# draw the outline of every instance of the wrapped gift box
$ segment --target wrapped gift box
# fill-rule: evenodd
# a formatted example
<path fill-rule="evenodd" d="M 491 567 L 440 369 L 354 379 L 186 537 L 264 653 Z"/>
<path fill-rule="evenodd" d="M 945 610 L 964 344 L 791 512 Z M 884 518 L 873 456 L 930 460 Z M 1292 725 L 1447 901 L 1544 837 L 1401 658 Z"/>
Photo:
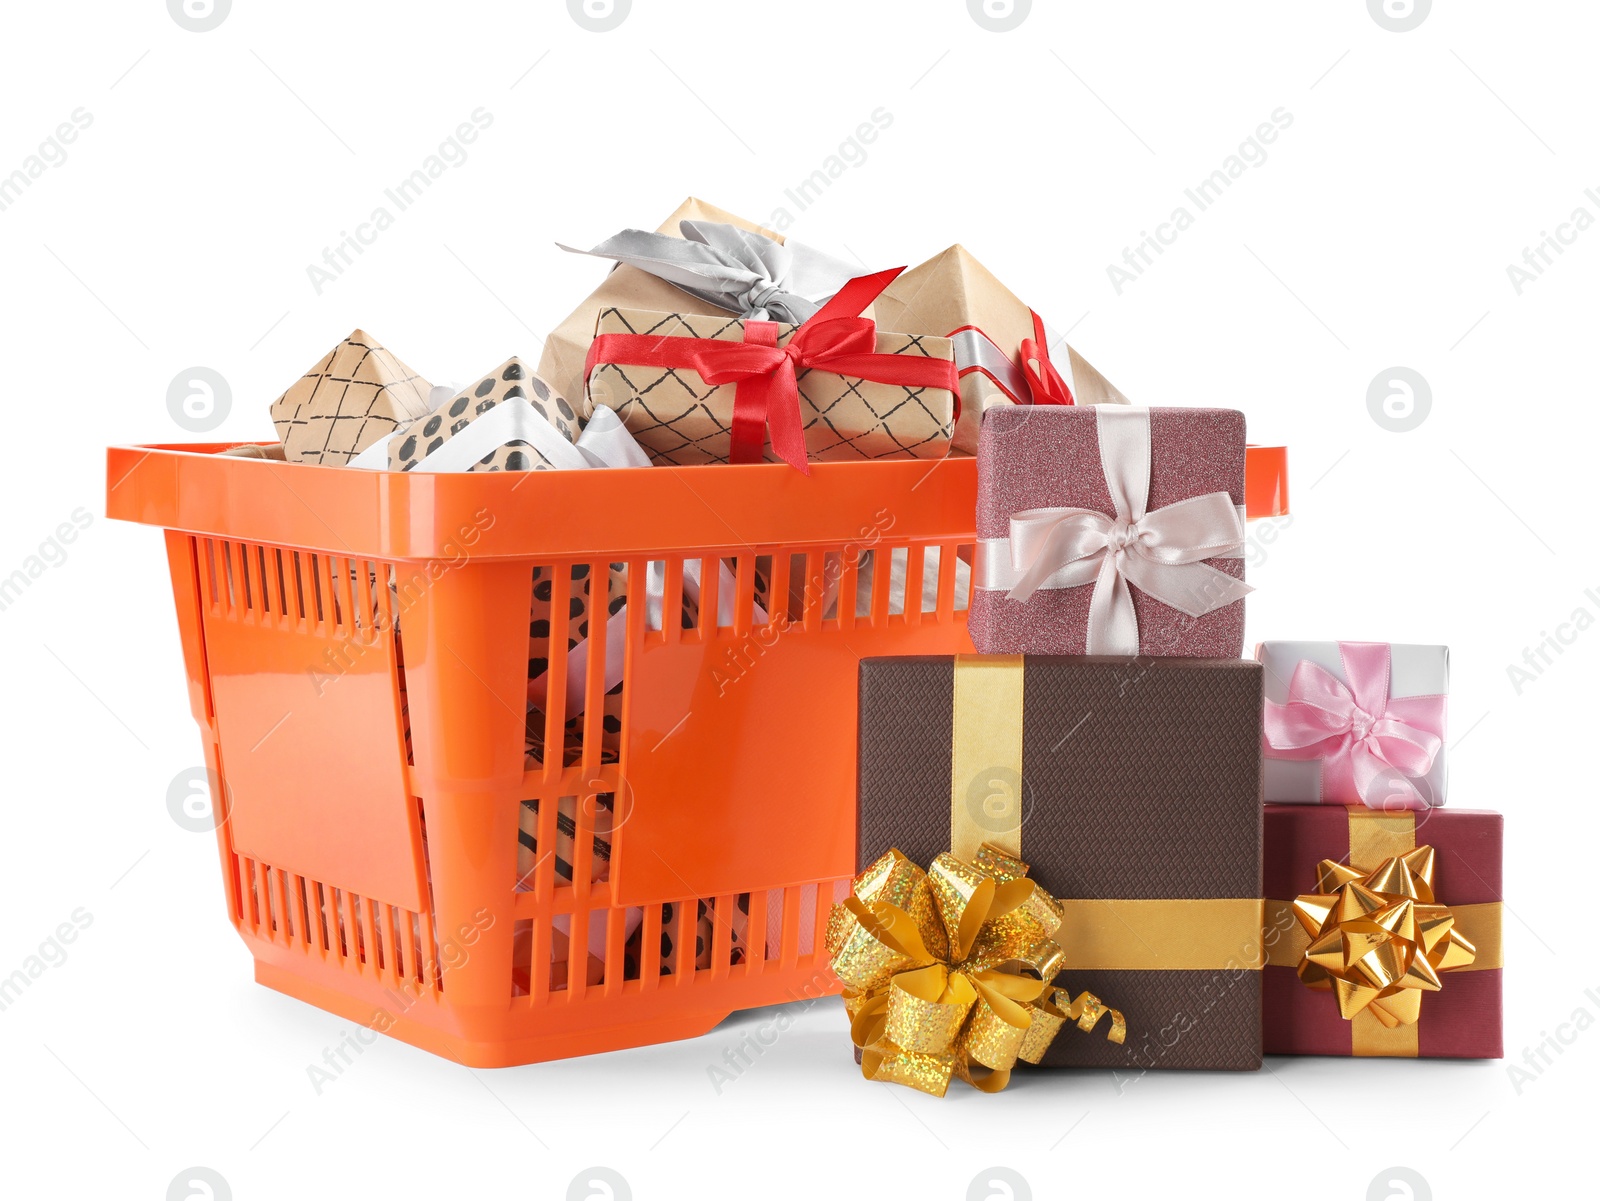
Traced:
<path fill-rule="evenodd" d="M 271 405 L 271 414 L 288 462 L 345 465 L 370 445 L 387 437 L 403 423 L 428 415 L 431 385 L 363 331 L 355 330 Z"/>
<path fill-rule="evenodd" d="M 1268 803 L 1362 805 L 1376 809 L 1416 809 L 1445 804 L 1447 789 L 1446 723 L 1449 661 L 1447 646 L 1374 643 L 1268 641 L 1257 645 L 1256 656 L 1265 670 L 1264 795 Z"/>
<path fill-rule="evenodd" d="M 1261 825 L 1259 735 L 1260 667 L 1250 661 L 1092 657 L 957 656 L 864 659 L 860 669 L 858 870 L 894 847 L 919 864 L 947 850 L 968 862 L 985 841 L 1029 863 L 1031 877 L 1063 903 L 1065 917 L 1057 937 L 1067 954 L 1057 985 L 1074 995 L 1086 989 L 1127 1016 L 1128 1034 L 1123 1046 L 1066 1032 L 1051 1045 L 1045 1064 L 1123 1068 L 1257 1068 L 1260 1060 Z"/>
<path fill-rule="evenodd" d="M 388 443 L 388 470 L 475 471 L 518 470 L 583 467 L 588 465 L 573 447 L 581 430 L 578 415 L 570 403 L 518 360 L 515 356 L 426 415 L 398 428 Z"/>
<path fill-rule="evenodd" d="M 774 234 L 730 221 L 683 218 L 674 228 L 655 232 L 627 228 L 588 251 L 562 245 L 569 252 L 610 259 L 665 280 L 698 300 L 741 318 L 803 322 L 858 273 L 850 264 L 796 242 L 786 242 Z"/>
<path fill-rule="evenodd" d="M 620 694 L 629 572 L 626 563 L 609 564 L 604 581 L 592 578 L 590 565 L 579 563 L 568 568 L 534 567 L 529 633 L 529 702 L 542 714 L 547 697 L 554 573 L 559 570 L 569 573 L 566 605 L 568 610 L 565 703 L 563 708 L 569 722 L 581 722 L 586 700 L 585 683 L 590 638 L 597 636 L 605 645 L 606 704 L 603 749 L 616 751 L 620 744 Z M 581 748 L 581 738 L 568 741 L 564 761 L 569 766 L 575 763 Z M 542 719 L 537 734 L 543 738 Z"/>
<path fill-rule="evenodd" d="M 725 962 L 731 966 L 746 962 L 749 952 L 749 894 L 740 894 L 734 898 L 729 914 L 730 942 Z M 713 966 L 715 934 L 714 903 L 699 899 L 696 903 L 696 915 L 694 933 L 694 965 L 696 970 L 704 970 Z M 674 953 L 673 931 L 676 906 L 667 904 L 663 909 L 660 955 L 663 963 L 670 961 Z M 637 947 L 640 938 L 636 935 L 630 943 L 630 947 Z"/>
<path fill-rule="evenodd" d="M 959 244 L 896 278 L 876 303 L 877 318 L 884 329 L 942 336 L 952 339 L 961 382 L 961 413 L 953 436 L 953 449 L 959 453 L 976 454 L 983 412 L 992 406 L 1037 403 L 1073 404 L 1128 403 L 1127 398 L 1061 338 L 1050 331 L 1042 319 Z"/>
<path fill-rule="evenodd" d="M 954 390 L 917 384 L 884 383 L 820 369 L 801 370 L 798 380 L 800 419 L 808 459 L 857 461 L 888 458 L 939 458 L 948 453 L 956 406 Z M 685 366 L 647 366 L 608 360 L 602 351 L 588 378 L 588 396 L 593 405 L 614 408 L 655 463 L 677 465 L 731 462 L 735 401 L 742 384 L 708 384 L 698 372 Z M 735 344 L 750 342 L 749 323 L 723 314 L 713 317 L 609 308 L 599 314 L 596 336 L 629 335 L 652 339 L 693 339 Z M 944 338 L 876 332 L 874 350 L 877 355 L 953 361 L 952 343 Z M 800 326 L 765 322 L 780 349 L 788 345 Z M 783 461 L 774 440 L 762 445 L 766 462 Z"/>
<path fill-rule="evenodd" d="M 1264 817 L 1265 942 L 1267 963 L 1262 980 L 1264 1050 L 1266 1054 L 1467 1058 L 1502 1057 L 1502 816 L 1493 812 L 1455 809 L 1379 812 L 1362 807 L 1266 805 Z M 1438 972 L 1438 991 L 1421 991 L 1418 1020 L 1390 1027 L 1368 1008 L 1346 1021 L 1335 993 L 1309 988 L 1297 971 L 1312 938 L 1292 912 L 1295 898 L 1318 893 L 1320 861 L 1343 863 L 1364 873 L 1424 845 L 1434 849 L 1432 890 L 1437 902 L 1450 909 L 1456 931 L 1473 944 L 1475 954 L 1470 965 Z"/>
<path fill-rule="evenodd" d="M 687 316 L 729 316 L 727 307 L 692 294 L 638 266 L 623 262 L 613 269 L 602 282 L 547 338 L 539 364 L 539 373 L 558 393 L 576 399 L 584 396 L 585 360 L 601 311 L 610 308 L 677 313 Z M 761 234 L 782 246 L 783 236 L 695 198 L 686 199 L 657 229 L 660 234 L 680 238 L 684 222 L 705 222 L 731 225 L 739 229 Z"/>
<path fill-rule="evenodd" d="M 980 440 L 977 545 L 969 628 L 975 647 L 985 653 L 1076 654 L 1141 654 L 1155 656 L 1238 657 L 1243 648 L 1245 425 L 1243 415 L 1233 410 L 1034 405 L 993 407 L 986 415 Z"/>

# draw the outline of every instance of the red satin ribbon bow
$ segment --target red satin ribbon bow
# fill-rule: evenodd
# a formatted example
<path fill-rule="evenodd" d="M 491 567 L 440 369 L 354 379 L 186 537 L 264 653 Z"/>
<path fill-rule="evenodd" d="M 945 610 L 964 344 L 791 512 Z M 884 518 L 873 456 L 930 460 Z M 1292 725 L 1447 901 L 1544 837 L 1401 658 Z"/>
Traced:
<path fill-rule="evenodd" d="M 813 369 L 894 386 L 944 389 L 956 394 L 960 385 L 953 360 L 876 353 L 876 323 L 859 314 L 904 270 L 903 266 L 852 280 L 796 330 L 785 347 L 777 346 L 778 324 L 765 321 L 745 321 L 743 341 L 632 334 L 596 335 L 588 352 L 584 378 L 601 362 L 694 371 L 709 385 L 737 384 L 730 430 L 730 462 L 737 464 L 760 462 L 768 435 L 776 457 L 809 475 L 798 380 L 800 372 Z"/>
<path fill-rule="evenodd" d="M 1041 317 L 1033 312 L 1034 338 L 1021 340 L 1020 349 L 1021 366 L 1029 386 L 1033 404 L 1073 405 L 1075 400 L 1069 386 L 1050 358 L 1048 347 L 1048 338 Z"/>

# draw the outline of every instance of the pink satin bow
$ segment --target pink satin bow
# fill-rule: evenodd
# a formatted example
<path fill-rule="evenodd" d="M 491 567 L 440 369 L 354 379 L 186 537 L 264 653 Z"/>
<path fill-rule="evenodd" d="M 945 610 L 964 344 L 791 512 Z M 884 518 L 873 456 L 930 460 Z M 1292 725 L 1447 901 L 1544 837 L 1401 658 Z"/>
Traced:
<path fill-rule="evenodd" d="M 1339 648 L 1348 685 L 1311 660 L 1300 660 L 1289 684 L 1287 704 L 1265 703 L 1264 745 L 1273 757 L 1291 760 L 1322 760 L 1322 798 L 1329 803 L 1360 803 L 1372 809 L 1427 809 L 1431 804 L 1414 782 L 1429 773 L 1442 746 L 1446 699 L 1442 696 L 1391 698 L 1389 644 L 1341 642 Z"/>
<path fill-rule="evenodd" d="M 1080 508 L 1044 508 L 1014 513 L 1009 522 L 1011 564 L 1018 577 L 1007 598 L 1024 602 L 1039 588 L 1072 588 L 1093 582 L 1085 650 L 1089 654 L 1134 655 L 1140 652 L 1139 634 L 1130 585 L 1193 618 L 1242 599 L 1251 589 L 1244 582 L 1202 561 L 1238 550 L 1244 540 L 1243 522 L 1228 492 L 1211 492 L 1147 512 L 1151 457 L 1148 409 L 1118 406 L 1095 407 L 1102 465 L 1115 514 Z"/>

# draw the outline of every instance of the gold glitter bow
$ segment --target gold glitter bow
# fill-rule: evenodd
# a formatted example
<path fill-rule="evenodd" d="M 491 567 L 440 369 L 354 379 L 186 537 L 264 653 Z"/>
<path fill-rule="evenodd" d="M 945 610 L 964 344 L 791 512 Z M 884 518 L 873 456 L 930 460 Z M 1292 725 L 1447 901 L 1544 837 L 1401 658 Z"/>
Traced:
<path fill-rule="evenodd" d="M 1456 928 L 1452 910 L 1436 901 L 1433 889 L 1435 852 L 1425 844 L 1401 856 L 1390 857 L 1371 872 L 1327 859 L 1319 864 L 1318 892 L 1298 897 L 1292 908 L 1312 940 L 1298 966 L 1299 978 L 1311 989 L 1336 992 L 1341 1015 L 1348 1021 L 1366 1009 L 1389 1029 L 1418 1021 L 1423 992 L 1441 990 L 1440 972 L 1472 965 L 1478 951 Z"/>
<path fill-rule="evenodd" d="M 1003 1090 L 1018 1059 L 1037 1064 L 1067 1020 L 1075 1021 L 1081 1030 L 1092 1031 L 1100 1017 L 1110 1014 L 1109 1040 L 1121 1044 L 1126 1032 L 1123 1015 L 1085 991 L 1075 999 L 1052 984 L 1066 953 L 1053 937 L 1061 923 L 1061 909 L 1054 897 L 1026 877 L 1027 865 L 991 845 L 983 845 L 972 864 L 942 852 L 925 872 L 897 850 L 889 850 L 854 881 L 851 895 L 831 910 L 827 939 L 833 969 L 842 981 L 853 1041 L 862 1051 L 862 1072 L 867 1079 L 899 1083 L 942 1097 L 955 1076 L 985 1092 Z"/>

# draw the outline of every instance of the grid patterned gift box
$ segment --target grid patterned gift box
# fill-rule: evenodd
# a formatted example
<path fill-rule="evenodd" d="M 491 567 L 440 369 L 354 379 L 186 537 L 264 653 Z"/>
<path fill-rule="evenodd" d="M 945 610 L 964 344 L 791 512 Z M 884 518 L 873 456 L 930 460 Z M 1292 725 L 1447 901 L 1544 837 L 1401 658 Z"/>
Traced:
<path fill-rule="evenodd" d="M 897 458 L 941 459 L 948 453 L 956 415 L 956 395 L 946 389 L 883 384 L 815 369 L 798 373 L 802 422 L 808 455 L 812 461 L 855 461 Z M 600 362 L 588 377 L 590 403 L 615 409 L 641 446 L 658 464 L 689 465 L 729 462 L 735 384 L 709 385 L 693 370 Z M 599 314 L 596 333 L 708 339 L 736 343 L 746 340 L 746 322 L 738 318 L 607 308 Z M 952 343 L 946 338 L 878 332 L 876 353 L 953 360 Z M 798 326 L 778 322 L 777 346 L 787 345 Z M 780 461 L 768 447 L 766 460 Z"/>
<path fill-rule="evenodd" d="M 364 449 L 393 433 L 399 425 L 428 414 L 431 385 L 366 333 L 356 329 L 271 405 L 271 416 L 289 462 L 345 465 Z"/>

